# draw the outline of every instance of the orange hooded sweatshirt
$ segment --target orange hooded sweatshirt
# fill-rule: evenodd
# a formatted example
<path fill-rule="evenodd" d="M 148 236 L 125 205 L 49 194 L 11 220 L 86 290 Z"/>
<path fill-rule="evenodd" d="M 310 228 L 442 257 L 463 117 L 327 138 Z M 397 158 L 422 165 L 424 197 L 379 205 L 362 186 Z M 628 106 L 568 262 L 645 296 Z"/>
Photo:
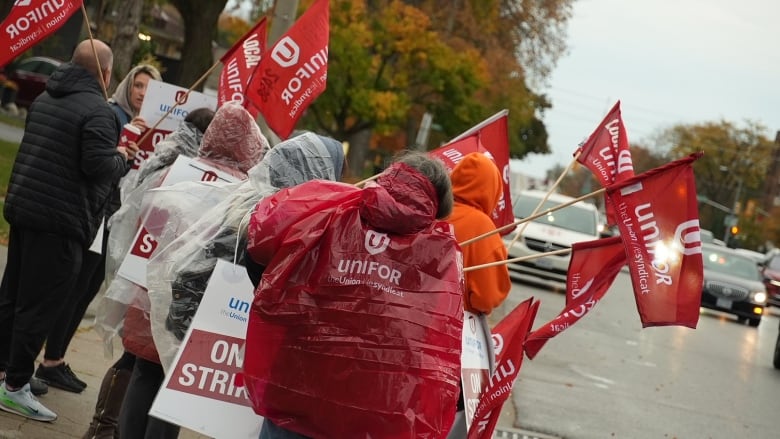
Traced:
<path fill-rule="evenodd" d="M 465 156 L 452 171 L 451 178 L 453 188 L 454 202 L 453 212 L 446 220 L 453 225 L 458 243 L 496 229 L 490 216 L 500 199 L 503 190 L 500 172 L 497 167 L 488 157 L 481 153 L 472 153 Z M 480 269 L 465 273 L 466 289 L 465 287 L 464 307 L 467 311 L 489 313 L 505 299 L 512 287 L 506 264 L 493 267 Z M 496 233 L 463 247 L 464 268 L 507 259 L 507 252 L 500 235 Z"/>

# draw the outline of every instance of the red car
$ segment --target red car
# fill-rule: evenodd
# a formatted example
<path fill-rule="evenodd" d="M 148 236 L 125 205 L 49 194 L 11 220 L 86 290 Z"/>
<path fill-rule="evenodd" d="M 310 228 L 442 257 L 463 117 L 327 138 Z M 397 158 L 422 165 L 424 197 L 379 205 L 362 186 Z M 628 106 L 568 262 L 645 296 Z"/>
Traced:
<path fill-rule="evenodd" d="M 54 58 L 44 57 L 30 57 L 6 67 L 5 74 L 8 80 L 13 81 L 18 87 L 15 99 L 16 106 L 27 108 L 37 96 L 45 90 L 45 85 L 49 77 L 63 62 Z"/>
<path fill-rule="evenodd" d="M 762 267 L 762 272 L 767 292 L 767 304 L 773 306 L 780 307 L 780 251 L 773 251 L 761 265 Z"/>

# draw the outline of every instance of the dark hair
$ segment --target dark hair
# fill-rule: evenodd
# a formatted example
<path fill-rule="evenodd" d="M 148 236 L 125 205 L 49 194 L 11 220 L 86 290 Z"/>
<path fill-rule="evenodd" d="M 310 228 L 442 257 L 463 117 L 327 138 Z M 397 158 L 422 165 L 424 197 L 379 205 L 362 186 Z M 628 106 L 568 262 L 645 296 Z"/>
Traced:
<path fill-rule="evenodd" d="M 215 111 L 205 107 L 190 111 L 184 120 L 185 122 L 189 122 L 202 133 L 204 133 L 210 124 L 214 117 Z"/>
<path fill-rule="evenodd" d="M 415 169 L 424 175 L 432 184 L 436 191 L 438 198 L 438 208 L 436 218 L 442 219 L 450 215 L 453 207 L 453 197 L 451 181 L 447 169 L 441 160 L 422 152 L 406 150 L 396 155 L 393 161 L 399 163 L 403 163 Z"/>

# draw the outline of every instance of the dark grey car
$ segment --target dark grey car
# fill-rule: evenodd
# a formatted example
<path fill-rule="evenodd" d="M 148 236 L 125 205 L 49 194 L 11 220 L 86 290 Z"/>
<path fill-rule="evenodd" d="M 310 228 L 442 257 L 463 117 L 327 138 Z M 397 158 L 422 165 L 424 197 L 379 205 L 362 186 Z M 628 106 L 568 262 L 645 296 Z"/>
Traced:
<path fill-rule="evenodd" d="M 704 280 L 701 302 L 701 306 L 707 308 L 736 315 L 738 322 L 748 321 L 751 326 L 755 327 L 759 325 L 766 303 L 766 291 L 759 268 L 753 259 L 730 248 L 704 243 L 703 248 Z"/>

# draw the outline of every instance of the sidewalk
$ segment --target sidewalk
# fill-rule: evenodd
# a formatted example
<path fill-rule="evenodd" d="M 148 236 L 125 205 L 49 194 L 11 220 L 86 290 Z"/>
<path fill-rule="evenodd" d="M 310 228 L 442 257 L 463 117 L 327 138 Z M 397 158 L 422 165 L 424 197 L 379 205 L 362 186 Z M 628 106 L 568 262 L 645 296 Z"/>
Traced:
<path fill-rule="evenodd" d="M 48 394 L 38 397 L 43 404 L 58 414 L 58 419 L 52 423 L 35 421 L 2 411 L 0 411 L 0 439 L 60 439 L 81 438 L 86 431 L 93 414 L 99 388 L 105 372 L 115 361 L 104 356 L 102 339 L 92 329 L 94 316 L 93 312 L 94 302 L 83 321 L 69 348 L 66 360 L 77 375 L 89 385 L 80 395 L 50 387 Z M 179 439 L 203 439 L 207 437 L 182 428 Z M 4 268 L 6 261 L 6 247 L 0 245 L 0 266 Z M 122 352 L 116 352 L 117 356 Z"/>

